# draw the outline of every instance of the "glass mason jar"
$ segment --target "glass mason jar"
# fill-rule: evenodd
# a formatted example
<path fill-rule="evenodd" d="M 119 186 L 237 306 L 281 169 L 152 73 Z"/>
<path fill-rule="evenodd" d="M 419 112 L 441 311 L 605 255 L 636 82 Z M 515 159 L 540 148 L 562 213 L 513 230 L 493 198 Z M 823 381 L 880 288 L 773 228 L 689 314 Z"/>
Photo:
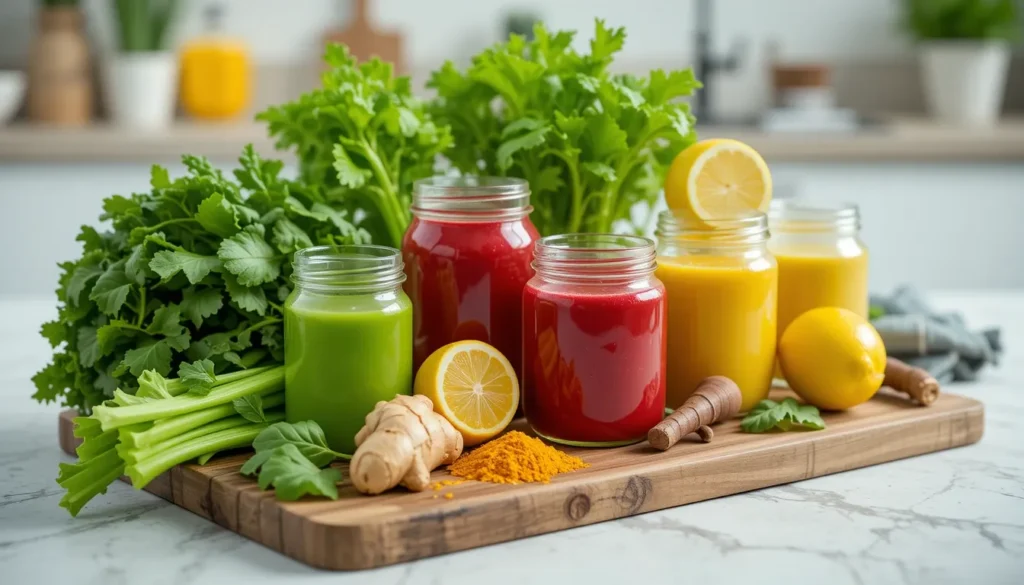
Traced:
<path fill-rule="evenodd" d="M 766 246 L 769 236 L 766 216 L 759 212 L 729 219 L 699 221 L 666 211 L 658 217 L 657 235 L 659 239 L 657 275 L 665 285 L 668 298 L 668 407 L 678 408 L 705 377 L 713 375 L 727 376 L 737 383 L 743 396 L 741 410 L 747 411 L 767 396 L 772 382 L 776 348 L 776 309 L 778 285 L 777 264 Z"/>
<path fill-rule="evenodd" d="M 649 430 L 663 418 L 665 402 L 666 335 L 665 326 L 666 303 L 664 285 L 655 277 L 655 247 L 652 239 L 606 234 L 570 234 L 543 238 L 536 243 L 535 274 L 523 291 L 523 409 L 528 422 L 539 435 L 556 442 L 580 446 L 608 446 L 628 444 L 645 439 Z"/>
<path fill-rule="evenodd" d="M 408 279 L 404 287 L 414 306 L 414 360 L 417 370 L 429 355 L 444 345 L 461 340 L 479 340 L 493 345 L 509 359 L 521 380 L 521 300 L 523 288 L 532 275 L 533 244 L 540 235 L 528 218 L 530 212 L 528 183 L 522 179 L 495 177 L 435 177 L 414 182 L 412 205 L 413 220 L 403 239 L 402 248 Z"/>
<path fill-rule="evenodd" d="M 832 306 L 845 308 L 867 318 L 869 301 L 868 282 L 868 250 L 859 237 L 859 213 L 856 205 L 844 204 L 836 206 L 811 206 L 798 202 L 780 200 L 772 203 L 769 210 L 769 222 L 772 232 L 769 248 L 777 259 L 779 270 L 778 334 L 780 338 L 788 325 L 801 314 L 817 307 Z"/>
<path fill-rule="evenodd" d="M 322 246 L 305 249 L 295 253 L 292 278 L 296 286 L 284 306 L 286 419 L 290 422 L 314 420 L 321 426 L 332 449 L 351 454 L 355 450 L 354 437 L 378 401 L 387 401 L 399 394 L 411 394 L 413 378 L 412 363 L 412 304 L 401 288 L 405 278 L 400 252 L 390 246 Z"/>

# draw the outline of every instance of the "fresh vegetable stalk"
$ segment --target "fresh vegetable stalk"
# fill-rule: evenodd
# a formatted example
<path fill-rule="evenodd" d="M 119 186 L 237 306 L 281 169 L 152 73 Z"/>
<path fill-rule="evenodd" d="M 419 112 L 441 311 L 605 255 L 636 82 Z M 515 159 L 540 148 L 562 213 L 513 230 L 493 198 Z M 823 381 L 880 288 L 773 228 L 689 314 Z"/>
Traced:
<path fill-rule="evenodd" d="M 610 74 L 609 67 L 625 41 L 625 30 L 608 28 L 598 19 L 588 55 L 571 49 L 574 31 L 550 32 L 542 24 L 535 27 L 533 41 L 516 34 L 474 57 L 471 67 L 462 73 L 450 61 L 434 73 L 428 85 L 439 93 L 431 108 L 438 120 L 451 126 L 456 145 L 448 154 L 453 164 L 466 173 L 516 176 L 527 180 L 531 188 L 532 220 L 543 235 L 584 231 L 599 232 L 627 229 L 640 233 L 647 231 L 654 216 L 651 209 L 659 194 L 669 164 L 677 153 L 695 141 L 694 120 L 686 103 L 678 100 L 701 86 L 689 69 L 668 72 L 655 70 L 645 77 Z M 634 221 L 631 210 L 638 203 L 647 204 L 648 216 Z"/>
<path fill-rule="evenodd" d="M 73 464 L 60 464 L 58 482 L 67 492 L 60 502 L 74 517 L 94 496 L 105 492 L 110 483 L 127 474 L 134 487 L 141 489 L 156 477 L 179 463 L 225 450 L 249 446 L 263 429 L 284 419 L 283 408 L 263 409 L 283 405 L 283 367 L 257 369 L 218 377 L 210 373 L 211 365 L 199 361 L 181 366 L 178 379 L 167 380 L 154 371 L 146 371 L 139 379 L 139 384 L 150 396 L 129 395 L 118 391 L 115 399 L 95 408 L 92 416 L 76 418 L 75 436 L 84 440 L 77 450 L 79 461 Z"/>

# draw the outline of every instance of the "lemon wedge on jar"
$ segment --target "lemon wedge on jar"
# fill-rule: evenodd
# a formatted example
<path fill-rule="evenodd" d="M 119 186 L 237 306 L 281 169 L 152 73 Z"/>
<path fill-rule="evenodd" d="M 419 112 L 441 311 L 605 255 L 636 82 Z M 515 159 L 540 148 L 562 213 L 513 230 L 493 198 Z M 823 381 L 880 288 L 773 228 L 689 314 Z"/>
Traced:
<path fill-rule="evenodd" d="M 869 400 L 882 385 L 886 362 L 886 352 L 881 338 L 873 326 L 865 319 L 852 311 L 836 307 L 821 307 L 803 313 L 788 326 L 780 339 L 778 351 L 779 363 L 786 380 L 792 389 L 807 402 L 822 409 L 845 410 Z"/>
<path fill-rule="evenodd" d="M 427 396 L 434 403 L 434 410 L 443 416 L 462 434 L 467 447 L 479 444 L 501 433 L 513 419 L 519 402 L 520 390 L 514 370 L 507 358 L 491 345 L 478 341 L 458 341 L 442 347 L 429 356 L 418 371 L 414 384 L 414 394 Z"/>
<path fill-rule="evenodd" d="M 772 179 L 767 164 L 757 151 L 745 143 L 730 139 L 710 139 L 695 143 L 679 153 L 673 161 L 666 176 L 664 189 L 667 206 L 702 220 L 723 219 L 740 216 L 753 210 L 767 212 L 772 195 Z"/>

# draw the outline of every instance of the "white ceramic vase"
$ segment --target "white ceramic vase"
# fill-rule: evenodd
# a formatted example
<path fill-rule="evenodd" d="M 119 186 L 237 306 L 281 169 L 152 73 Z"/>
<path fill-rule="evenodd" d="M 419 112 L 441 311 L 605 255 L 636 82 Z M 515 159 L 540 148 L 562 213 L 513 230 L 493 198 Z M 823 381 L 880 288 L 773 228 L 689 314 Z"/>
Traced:
<path fill-rule="evenodd" d="M 924 90 L 930 111 L 940 122 L 964 126 L 990 126 L 998 119 L 1004 94 L 1010 51 L 1007 43 L 996 41 L 931 41 L 921 45 L 921 62 Z"/>
<path fill-rule="evenodd" d="M 173 120 L 177 95 L 178 63 L 176 53 L 167 52 L 134 52 L 118 53 L 111 56 L 107 63 L 106 80 L 108 105 L 112 121 L 121 126 L 144 129 L 158 129 L 168 127 Z"/>

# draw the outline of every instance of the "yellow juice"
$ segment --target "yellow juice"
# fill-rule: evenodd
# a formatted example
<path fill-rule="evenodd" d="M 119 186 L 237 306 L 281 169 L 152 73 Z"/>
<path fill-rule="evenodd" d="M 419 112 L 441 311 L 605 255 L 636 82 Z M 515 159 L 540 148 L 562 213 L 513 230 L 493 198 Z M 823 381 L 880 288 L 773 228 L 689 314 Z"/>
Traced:
<path fill-rule="evenodd" d="M 783 249 L 775 252 L 778 268 L 778 336 L 781 337 L 787 326 L 802 313 L 815 308 L 829 306 L 845 308 L 866 318 L 868 314 L 868 253 L 862 246 L 842 253 L 834 253 L 830 255 L 810 255 L 788 254 Z"/>
<path fill-rule="evenodd" d="M 668 301 L 667 324 L 668 334 L 667 355 L 667 406 L 674 408 L 681 406 L 703 378 L 713 375 L 727 376 L 737 383 L 743 396 L 741 411 L 749 410 L 770 391 L 776 352 L 778 275 L 776 263 L 769 254 L 744 263 L 711 256 L 687 255 L 675 257 L 659 257 L 656 275 L 665 285 Z"/>

